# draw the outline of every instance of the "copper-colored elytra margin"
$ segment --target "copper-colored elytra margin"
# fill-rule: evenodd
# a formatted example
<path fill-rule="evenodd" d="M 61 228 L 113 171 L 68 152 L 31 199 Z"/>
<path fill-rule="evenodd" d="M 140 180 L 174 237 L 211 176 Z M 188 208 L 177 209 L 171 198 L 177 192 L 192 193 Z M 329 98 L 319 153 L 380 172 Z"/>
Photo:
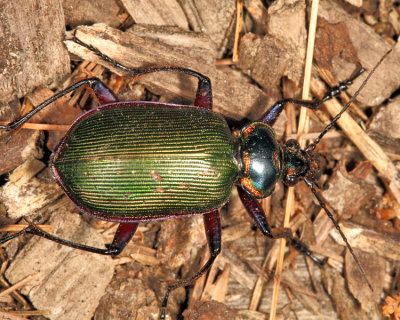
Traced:
<path fill-rule="evenodd" d="M 247 137 L 253 130 L 254 132 L 254 125 L 251 125 L 248 127 L 242 132 L 245 137 Z"/>
<path fill-rule="evenodd" d="M 253 194 L 257 197 L 262 197 L 265 196 L 261 193 L 255 188 L 254 188 L 253 184 L 252 184 L 250 179 L 246 178 L 242 178 L 241 177 L 240 182 L 246 190 Z"/>
<path fill-rule="evenodd" d="M 247 175 L 249 173 L 250 161 L 250 157 L 248 152 L 243 152 L 245 153 L 243 157 L 244 169 L 244 173 Z"/>

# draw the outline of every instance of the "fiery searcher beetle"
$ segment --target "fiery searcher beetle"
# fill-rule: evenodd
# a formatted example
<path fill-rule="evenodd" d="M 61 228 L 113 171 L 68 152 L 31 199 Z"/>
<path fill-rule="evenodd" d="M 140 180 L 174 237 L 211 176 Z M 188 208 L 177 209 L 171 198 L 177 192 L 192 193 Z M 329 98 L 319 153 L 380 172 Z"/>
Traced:
<path fill-rule="evenodd" d="M 212 111 L 212 96 L 210 79 L 195 71 L 177 67 L 158 67 L 147 69 L 130 69 L 109 58 L 95 48 L 75 39 L 77 43 L 92 51 L 105 60 L 137 77 L 150 73 L 164 71 L 180 72 L 198 78 L 198 85 L 194 106 L 186 106 L 162 103 L 133 101 L 119 102 L 116 96 L 106 85 L 96 78 L 82 80 L 48 99 L 20 119 L 0 128 L 7 130 L 16 130 L 38 112 L 59 98 L 83 86 L 90 86 L 101 105 L 87 112 L 75 120 L 51 157 L 50 166 L 53 176 L 70 199 L 80 211 L 98 219 L 120 223 L 111 245 L 106 249 L 87 246 L 62 239 L 45 232 L 32 224 L 21 231 L 0 239 L 0 244 L 26 233 L 37 235 L 67 246 L 99 254 L 116 255 L 120 253 L 133 236 L 140 222 L 202 214 L 211 257 L 194 275 L 187 279 L 168 284 L 167 292 L 162 302 L 161 319 L 165 318 L 165 310 L 170 292 L 178 287 L 188 285 L 207 271 L 221 250 L 221 226 L 218 209 L 228 201 L 232 188 L 236 185 L 241 199 L 247 211 L 265 236 L 275 239 L 286 238 L 295 248 L 321 263 L 288 229 L 274 233 L 268 223 L 264 212 L 256 199 L 268 197 L 273 191 L 276 183 L 281 178 L 286 185 L 291 186 L 302 180 L 306 183 L 337 228 L 365 278 L 362 268 L 341 230 L 323 201 L 317 194 L 315 187 L 320 174 L 319 157 L 313 150 L 322 138 L 346 110 L 357 93 L 313 143 L 302 150 L 296 140 L 290 140 L 281 146 L 277 141 L 272 127 L 287 103 L 293 103 L 315 110 L 325 101 L 337 96 L 349 86 L 364 70 L 358 69 L 351 78 L 327 92 L 323 99 L 312 101 L 285 99 L 274 104 L 260 119 L 245 126 L 237 137 L 233 136 L 225 119 Z M 363 84 L 369 79 L 381 60 L 371 72 Z"/>

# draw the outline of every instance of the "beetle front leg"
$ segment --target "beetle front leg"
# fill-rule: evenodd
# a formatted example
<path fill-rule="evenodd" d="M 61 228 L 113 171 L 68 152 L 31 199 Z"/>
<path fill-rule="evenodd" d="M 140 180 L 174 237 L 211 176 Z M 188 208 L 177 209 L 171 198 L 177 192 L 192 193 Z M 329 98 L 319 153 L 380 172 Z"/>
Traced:
<path fill-rule="evenodd" d="M 250 216 L 255 221 L 257 226 L 261 231 L 264 235 L 272 239 L 278 239 L 285 238 L 295 249 L 311 258 L 315 262 L 320 265 L 323 265 L 325 262 L 313 256 L 311 251 L 297 238 L 293 237 L 292 233 L 290 229 L 284 229 L 278 232 L 273 232 L 267 220 L 265 213 L 260 204 L 256 199 L 245 191 L 242 187 L 238 186 L 238 190 L 239 196 L 242 202 Z"/>
<path fill-rule="evenodd" d="M 10 236 L 0 239 L 0 244 L 4 243 L 21 235 L 25 233 L 39 236 L 63 245 L 71 247 L 77 249 L 89 252 L 106 255 L 116 255 L 120 253 L 133 236 L 137 228 L 139 223 L 120 223 L 117 230 L 112 243 L 108 249 L 104 249 L 80 244 L 57 237 L 38 228 L 34 224 L 30 223 L 26 228 Z"/>
<path fill-rule="evenodd" d="M 160 319 L 165 319 L 165 309 L 167 305 L 170 292 L 182 286 L 188 285 L 200 277 L 210 269 L 214 261 L 220 252 L 221 250 L 221 224 L 218 209 L 212 211 L 204 214 L 204 224 L 210 252 L 210 256 L 208 260 L 198 272 L 189 278 L 187 279 L 168 284 L 167 291 L 163 299 L 161 312 Z"/>

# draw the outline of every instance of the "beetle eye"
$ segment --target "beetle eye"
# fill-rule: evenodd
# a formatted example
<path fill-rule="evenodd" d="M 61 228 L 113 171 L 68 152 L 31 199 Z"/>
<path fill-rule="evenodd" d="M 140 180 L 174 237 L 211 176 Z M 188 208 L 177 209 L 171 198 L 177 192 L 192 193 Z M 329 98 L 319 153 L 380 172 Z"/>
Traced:
<path fill-rule="evenodd" d="M 291 148 L 298 149 L 300 149 L 300 145 L 297 140 L 293 139 L 289 139 L 285 144 L 287 146 Z"/>
<path fill-rule="evenodd" d="M 289 186 L 293 186 L 297 184 L 299 180 L 299 177 L 295 176 L 286 176 L 284 180 L 285 185 Z"/>

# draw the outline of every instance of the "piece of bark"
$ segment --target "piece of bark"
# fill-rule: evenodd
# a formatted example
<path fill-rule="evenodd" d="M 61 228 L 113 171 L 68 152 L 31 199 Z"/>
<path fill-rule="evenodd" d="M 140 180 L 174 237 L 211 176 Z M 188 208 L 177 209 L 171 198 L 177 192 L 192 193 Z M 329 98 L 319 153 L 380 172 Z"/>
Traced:
<path fill-rule="evenodd" d="M 362 66 L 370 71 L 379 59 L 392 47 L 371 28 L 347 13 L 333 1 L 321 1 L 318 16 L 324 18 L 331 24 L 345 23 L 347 27 L 349 37 Z M 356 99 L 366 105 L 378 105 L 390 97 L 393 92 L 400 86 L 400 53 L 395 49 L 383 62 L 376 71 L 373 77 L 360 93 Z M 354 71 L 358 67 L 351 61 L 347 61 L 340 57 L 337 57 L 333 59 L 334 70 L 333 73 L 336 79 L 342 81 L 348 78 Z M 356 79 L 353 84 L 349 89 L 349 93 L 352 94 L 358 89 L 361 83 L 365 79 L 366 74 Z M 331 42 L 331 46 L 335 46 L 335 42 Z"/>
<path fill-rule="evenodd" d="M 268 33 L 263 37 L 261 37 L 248 33 L 241 39 L 239 55 L 239 68 L 253 79 L 265 89 L 277 87 L 284 76 L 298 83 L 302 78 L 304 66 L 306 38 L 304 2 L 300 1 L 295 1 L 289 6 L 285 6 L 282 1 L 278 1 L 269 8 Z"/>
<path fill-rule="evenodd" d="M 371 122 L 367 131 L 369 135 L 379 143 L 385 150 L 396 154 L 400 154 L 400 125 L 399 127 L 400 119 L 400 97 L 396 97 L 395 99 L 391 101 L 385 106 L 380 108 L 377 114 L 373 118 L 372 122 Z"/>
<path fill-rule="evenodd" d="M 104 23 L 112 27 L 117 27 L 121 25 L 126 18 L 120 12 L 122 11 L 117 0 L 98 0 L 94 1 L 90 0 L 63 0 L 62 2 L 65 19 L 65 25 L 73 28 L 79 25 L 90 25 L 94 23 Z"/>
<path fill-rule="evenodd" d="M 214 46 L 210 41 L 206 34 L 183 30 L 177 27 L 165 26 L 157 26 L 136 24 L 127 30 L 127 32 L 131 32 L 135 35 L 144 39 L 162 44 L 166 51 L 172 50 L 188 56 L 192 58 L 196 59 L 200 62 L 211 65 L 214 65 L 217 57 Z"/>
<path fill-rule="evenodd" d="M 0 101 L 9 101 L 16 97 L 20 98 L 36 87 L 50 84 L 58 81 L 68 73 L 70 69 L 69 56 L 62 42 L 65 30 L 63 10 L 61 4 L 61 0 L 48 0 L 30 1 L 19 0 L 15 1 L 4 1 L 0 6 L 0 32 L 2 36 L 0 42 L 0 59 L 2 72 L 0 78 Z"/>
<path fill-rule="evenodd" d="M 306 26 L 306 7 L 304 2 L 300 0 L 281 0 L 273 3 L 268 9 L 268 34 L 284 43 L 286 50 L 287 69 L 284 75 L 290 79 L 298 83 L 303 77 L 307 35 Z"/>
<path fill-rule="evenodd" d="M 245 4 L 247 12 L 249 13 L 251 17 L 254 22 L 254 27 L 256 28 L 255 33 L 265 33 L 268 29 L 267 20 L 268 14 L 267 10 L 262 2 L 262 0 L 251 0 L 245 3 Z M 251 23 L 250 19 L 248 19 L 245 15 L 245 18 L 244 16 L 245 22 L 249 22 Z"/>
<path fill-rule="evenodd" d="M 202 319 L 207 320 L 215 320 L 236 319 L 240 319 L 238 316 L 238 311 L 228 308 L 226 305 L 216 301 L 210 301 L 202 302 L 198 301 L 192 309 L 189 309 L 183 312 L 183 315 L 189 320 L 198 320 Z"/>
<path fill-rule="evenodd" d="M 376 308 L 374 311 L 376 312 L 366 312 L 361 309 L 358 304 L 348 291 L 345 283 L 345 279 L 335 270 L 327 267 L 322 269 L 322 277 L 325 287 L 333 302 L 340 319 L 361 319 L 359 320 L 382 319 L 378 316 Z"/>
<path fill-rule="evenodd" d="M 158 254 L 158 258 L 163 265 L 167 265 L 170 269 L 183 274 L 183 277 L 189 277 L 201 268 L 201 267 L 196 260 L 199 250 L 201 250 L 206 243 L 206 238 L 204 229 L 203 218 L 202 216 L 196 216 L 183 219 L 173 219 L 163 222 L 163 227 L 160 232 L 158 238 L 158 244 L 157 248 Z"/>
<path fill-rule="evenodd" d="M 6 173 L 19 166 L 29 158 L 35 158 L 40 159 L 43 155 L 41 148 L 40 150 L 41 140 L 41 135 L 39 131 L 27 130 L 22 130 L 14 134 L 4 130 L 0 130 L 0 150 L 4 151 L 0 153 L 0 175 L 4 175 Z M 17 110 L 19 109 L 19 105 L 17 101 L 13 101 L 10 105 L 0 104 L 1 115 L 1 119 L 11 121 L 17 118 Z"/>
<path fill-rule="evenodd" d="M 211 78 L 213 92 L 214 111 L 218 112 L 236 119 L 246 117 L 251 113 L 259 115 L 266 109 L 268 98 L 257 86 L 244 82 L 242 78 L 232 71 L 221 71 L 216 69 L 215 65 L 205 64 L 198 60 L 165 47 L 161 44 L 141 38 L 131 33 L 116 30 L 102 24 L 89 27 L 81 27 L 76 30 L 75 36 L 84 42 L 93 46 L 120 63 L 135 68 L 158 65 L 177 66 L 193 69 Z M 187 76 L 173 72 L 160 72 L 155 74 L 150 74 L 141 78 L 141 82 L 150 88 L 156 94 L 164 95 L 168 98 L 177 97 L 183 97 L 193 101 L 198 81 Z M 110 65 L 94 54 L 71 40 L 64 41 L 69 51 L 85 59 L 104 65 L 118 74 L 124 74 L 121 70 Z"/>
<path fill-rule="evenodd" d="M 154 292 L 149 287 L 147 282 L 143 280 L 144 276 L 140 273 L 136 273 L 127 266 L 118 266 L 115 275 L 107 288 L 106 293 L 101 299 L 99 305 L 96 310 L 94 318 L 96 320 L 106 320 L 110 319 L 117 320 L 126 320 L 130 319 L 143 320 L 158 320 L 159 318 L 160 309 L 159 302 Z"/>
<path fill-rule="evenodd" d="M 235 23 L 235 2 L 228 0 L 179 0 L 193 31 L 202 32 L 208 35 L 208 36 L 214 45 L 217 53 L 217 58 L 222 58 L 223 54 L 226 50 L 229 43 L 233 43 L 233 35 Z"/>
<path fill-rule="evenodd" d="M 339 162 L 339 163 L 334 173 L 330 178 L 328 182 L 329 188 L 321 192 L 328 205 L 333 208 L 335 212 L 339 214 L 341 218 L 348 219 L 356 215 L 360 214 L 363 209 L 372 201 L 377 194 L 374 185 L 364 180 L 350 175 L 346 169 L 344 160 Z"/>
<path fill-rule="evenodd" d="M 28 296 L 33 305 L 40 310 L 50 310 L 51 314 L 47 317 L 52 320 L 65 319 L 91 319 L 101 297 L 105 292 L 105 288 L 111 280 L 114 269 L 112 259 L 108 256 L 99 255 L 70 248 L 51 241 L 33 236 L 11 263 L 5 274 L 10 283 L 14 283 L 33 273 L 38 273 L 37 277 L 22 288 L 22 293 Z M 98 247 L 104 246 L 101 236 L 85 222 L 81 218 L 70 201 L 66 197 L 47 208 L 51 215 L 49 222 L 55 229 L 54 234 L 62 238 Z"/>
<path fill-rule="evenodd" d="M 353 295 L 360 303 L 363 310 L 370 313 L 372 310 L 376 309 L 380 302 L 384 285 L 384 281 L 381 280 L 385 278 L 386 266 L 386 261 L 381 257 L 357 250 L 355 252 L 356 255 L 364 269 L 367 278 L 373 288 L 373 292 L 369 287 L 367 283 L 362 276 L 358 267 L 354 262 L 354 258 L 347 249 L 346 251 L 345 260 L 345 271 L 348 288 Z"/>
<path fill-rule="evenodd" d="M 188 22 L 182 9 L 176 0 L 121 0 L 121 2 L 134 21 L 138 24 L 165 25 L 166 26 L 177 26 L 184 30 L 189 30 Z"/>
<path fill-rule="evenodd" d="M 356 66 L 359 62 L 354 46 L 353 46 L 349 35 L 349 31 L 345 22 L 341 22 L 334 24 L 330 23 L 321 16 L 318 20 L 317 27 L 318 31 L 316 34 L 316 48 L 314 56 L 314 59 L 319 68 L 323 68 L 332 72 L 336 66 L 336 59 L 342 59 Z"/>
<path fill-rule="evenodd" d="M 17 168 L 9 178 L 9 182 L 0 188 L 0 193 L 3 203 L 7 209 L 8 217 L 12 219 L 17 219 L 31 214 L 49 204 L 62 195 L 63 193 L 62 189 L 55 184 L 47 184 L 42 182 L 34 176 L 46 165 L 32 157 L 27 160 L 24 164 Z"/>
<path fill-rule="evenodd" d="M 339 224 L 349 243 L 353 247 L 372 254 L 396 261 L 400 261 L 400 250 L 398 245 L 400 238 L 396 233 L 396 235 L 378 232 L 354 223 L 346 221 L 340 221 Z M 342 245 L 344 245 L 342 238 L 334 228 L 330 233 L 330 235 L 334 240 Z"/>

